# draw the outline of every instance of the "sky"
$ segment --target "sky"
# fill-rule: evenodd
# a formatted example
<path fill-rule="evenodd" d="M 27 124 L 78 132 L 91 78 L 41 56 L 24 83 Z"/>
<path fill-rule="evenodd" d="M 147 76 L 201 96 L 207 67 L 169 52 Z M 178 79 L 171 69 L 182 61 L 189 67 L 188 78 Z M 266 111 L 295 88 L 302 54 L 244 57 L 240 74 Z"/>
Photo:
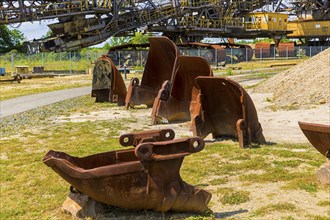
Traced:
<path fill-rule="evenodd" d="M 40 38 L 44 35 L 46 34 L 49 29 L 47 25 L 48 24 L 52 23 L 55 21 L 49 22 L 42 21 L 40 22 L 36 21 L 32 23 L 30 22 L 26 22 L 22 23 L 19 25 L 15 24 L 11 26 L 10 25 L 10 29 L 17 29 L 23 33 L 27 40 L 39 39 Z"/>

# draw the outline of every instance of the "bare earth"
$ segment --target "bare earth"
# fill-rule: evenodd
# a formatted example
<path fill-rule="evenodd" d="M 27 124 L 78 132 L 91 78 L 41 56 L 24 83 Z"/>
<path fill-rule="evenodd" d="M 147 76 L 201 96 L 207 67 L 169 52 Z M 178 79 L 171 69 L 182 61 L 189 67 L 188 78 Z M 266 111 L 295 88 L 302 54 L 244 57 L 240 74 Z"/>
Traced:
<path fill-rule="evenodd" d="M 330 103 L 319 105 L 311 109 L 304 109 L 285 111 L 286 110 L 272 111 L 269 107 L 272 104 L 266 100 L 273 95 L 270 93 L 255 93 L 251 91 L 248 91 L 256 107 L 260 123 L 261 123 L 266 141 L 278 143 L 284 142 L 295 143 L 308 143 L 308 141 L 301 131 L 298 125 L 298 121 L 310 122 L 311 123 L 330 124 Z M 124 107 L 115 107 L 105 111 L 93 112 L 85 115 L 79 114 L 72 115 L 69 117 L 63 117 L 55 119 L 60 121 L 62 120 L 75 122 L 84 121 L 109 120 L 125 118 L 133 118 L 137 120 L 137 122 L 132 122 L 127 126 L 132 128 L 129 130 L 123 130 L 122 133 L 130 132 L 134 130 L 148 129 L 171 128 L 175 130 L 177 137 L 185 137 L 193 135 L 189 130 L 190 122 L 155 125 L 151 125 L 151 109 L 144 108 L 132 111 L 127 111 L 122 108 Z M 211 139 L 211 135 L 206 138 Z"/>

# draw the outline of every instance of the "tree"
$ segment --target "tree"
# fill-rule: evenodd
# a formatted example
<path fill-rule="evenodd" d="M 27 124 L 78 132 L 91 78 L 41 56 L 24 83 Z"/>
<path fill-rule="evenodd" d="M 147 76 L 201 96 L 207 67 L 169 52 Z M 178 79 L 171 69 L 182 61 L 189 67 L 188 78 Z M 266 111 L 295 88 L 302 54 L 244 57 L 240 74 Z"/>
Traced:
<path fill-rule="evenodd" d="M 17 29 L 11 30 L 6 26 L 4 25 L 0 25 L 0 53 L 6 53 L 11 51 L 12 50 L 23 51 L 23 42 L 25 39 L 24 34 L 18 30 Z"/>
<path fill-rule="evenodd" d="M 135 44 L 141 44 L 148 43 L 148 39 L 150 36 L 151 35 L 140 33 L 142 32 L 135 32 L 135 33 L 134 37 L 131 38 L 130 43 Z"/>
<path fill-rule="evenodd" d="M 41 39 L 42 38 L 46 38 L 49 37 L 53 35 L 53 33 L 51 29 L 47 29 L 49 30 L 45 33 L 47 34 L 42 35 Z"/>
<path fill-rule="evenodd" d="M 111 37 L 107 43 L 105 44 L 103 48 L 107 50 L 108 50 L 112 47 L 123 45 L 129 43 L 131 39 L 130 37 Z"/>

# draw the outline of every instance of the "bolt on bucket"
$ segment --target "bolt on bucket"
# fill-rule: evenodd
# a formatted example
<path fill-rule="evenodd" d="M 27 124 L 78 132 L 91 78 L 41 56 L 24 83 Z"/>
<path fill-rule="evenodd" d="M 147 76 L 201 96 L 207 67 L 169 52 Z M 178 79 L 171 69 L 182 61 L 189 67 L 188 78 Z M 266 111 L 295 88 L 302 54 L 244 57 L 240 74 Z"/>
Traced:
<path fill-rule="evenodd" d="M 166 37 L 149 37 L 150 47 L 145 67 L 142 78 L 141 83 L 140 83 L 138 78 L 131 79 L 130 85 L 129 85 L 125 102 L 126 102 L 126 110 L 130 107 L 134 107 L 136 105 L 144 104 L 150 107 L 153 105 L 154 100 L 157 95 L 158 91 L 161 87 L 163 82 L 171 79 L 173 71 L 179 52 L 177 46 L 170 40 Z"/>
<path fill-rule="evenodd" d="M 213 76 L 213 73 L 209 65 L 206 60 L 200 57 L 183 56 L 179 56 L 172 77 L 171 81 L 165 81 L 160 89 L 156 98 L 153 105 L 152 116 L 152 123 L 156 124 L 160 122 L 164 119 L 169 122 L 176 121 L 190 121 L 190 104 L 192 97 L 195 97 L 198 93 L 197 87 L 195 82 L 195 78 L 199 76 Z"/>
<path fill-rule="evenodd" d="M 140 144 L 134 148 L 125 150 L 118 150 L 96 154 L 80 158 L 72 156 L 62 152 L 50 151 L 44 156 L 43 161 L 46 165 L 50 167 L 64 179 L 74 187 L 75 191 L 80 192 L 94 199 L 103 203 L 123 208 L 132 209 L 149 209 L 164 212 L 170 211 L 187 212 L 203 212 L 208 210 L 207 205 L 211 197 L 210 193 L 186 183 L 181 179 L 180 170 L 184 157 L 200 151 L 204 148 L 204 143 L 202 139 L 195 137 L 182 139 L 159 142 L 150 142 Z"/>
<path fill-rule="evenodd" d="M 262 128 L 258 120 L 257 112 L 251 99 L 247 92 L 237 83 L 227 78 L 221 77 L 196 77 L 196 82 L 200 91 L 195 100 L 191 102 L 190 111 L 191 109 L 191 129 L 194 135 L 203 137 L 205 137 L 212 132 L 213 138 L 231 137 L 239 140 L 240 147 L 248 147 L 252 142 L 261 144 L 265 143 L 265 139 L 262 133 Z"/>
<path fill-rule="evenodd" d="M 118 103 L 119 107 L 125 105 L 125 98 L 127 93 L 126 86 L 122 77 L 118 70 L 115 66 L 111 59 L 105 55 L 104 55 L 95 62 L 95 66 L 93 72 L 92 90 L 91 95 L 92 97 L 96 97 L 96 102 L 107 102 Z"/>
<path fill-rule="evenodd" d="M 320 124 L 301 122 L 298 122 L 299 125 L 302 131 L 311 144 L 323 155 L 330 159 L 330 125 L 326 125 Z"/>

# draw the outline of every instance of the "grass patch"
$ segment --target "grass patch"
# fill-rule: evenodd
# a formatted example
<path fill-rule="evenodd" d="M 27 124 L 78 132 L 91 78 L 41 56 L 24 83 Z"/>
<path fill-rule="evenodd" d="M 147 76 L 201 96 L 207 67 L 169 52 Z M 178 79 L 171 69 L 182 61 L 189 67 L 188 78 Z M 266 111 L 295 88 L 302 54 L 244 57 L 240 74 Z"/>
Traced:
<path fill-rule="evenodd" d="M 293 190 L 291 189 L 298 190 L 303 190 L 311 193 L 318 192 L 320 188 L 326 190 L 326 186 L 318 182 L 315 177 L 315 173 L 313 172 L 309 172 L 311 173 L 305 173 L 305 175 L 301 177 L 294 179 L 288 182 L 286 185 L 282 186 L 282 189 L 288 190 L 286 189 Z"/>
<path fill-rule="evenodd" d="M 301 160 L 286 160 L 284 161 L 275 161 L 272 163 L 276 166 L 274 167 L 279 167 L 283 168 L 288 167 L 293 168 L 297 167 L 304 162 Z"/>
<path fill-rule="evenodd" d="M 285 203 L 287 202 L 283 203 L 272 204 L 262 207 L 258 209 L 252 213 L 252 216 L 264 216 L 271 213 L 276 212 L 288 212 L 286 211 L 292 212 L 297 210 L 297 207 L 294 205 L 290 203 Z"/>
<path fill-rule="evenodd" d="M 279 168 L 268 168 L 266 173 L 260 174 L 252 174 L 242 175 L 238 178 L 242 181 L 253 182 L 258 182 L 262 183 L 267 182 L 272 182 L 287 181 L 292 180 L 296 178 L 302 177 L 306 174 L 304 173 L 296 172 L 292 172 Z"/>
<path fill-rule="evenodd" d="M 217 194 L 220 196 L 220 202 L 223 204 L 228 204 L 232 205 L 244 203 L 248 202 L 250 199 L 250 192 L 246 191 L 236 191 L 232 189 L 228 188 L 221 188 L 217 190 Z"/>
<path fill-rule="evenodd" d="M 208 182 L 212 185 L 220 185 L 228 183 L 228 179 L 224 178 L 215 178 L 217 179 L 213 179 Z"/>
<path fill-rule="evenodd" d="M 328 200 L 323 200 L 325 201 L 321 201 L 317 203 L 318 206 L 325 207 L 329 206 L 330 208 L 330 201 Z"/>
<path fill-rule="evenodd" d="M 91 86 L 92 82 L 92 75 L 74 75 L 72 76 L 66 76 L 50 78 L 23 79 L 20 83 L 11 83 L 1 84 L 1 92 L 0 101 L 18 97 L 21 96 L 34 94 L 53 91 L 86 86 Z"/>

